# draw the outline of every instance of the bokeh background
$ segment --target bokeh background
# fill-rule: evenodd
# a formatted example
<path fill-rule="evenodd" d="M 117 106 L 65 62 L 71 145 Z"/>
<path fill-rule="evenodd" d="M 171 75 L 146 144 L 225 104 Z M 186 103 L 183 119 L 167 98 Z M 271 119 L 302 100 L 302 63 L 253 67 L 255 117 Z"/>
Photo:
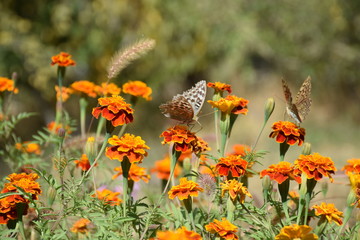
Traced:
<path fill-rule="evenodd" d="M 50 57 L 62 51 L 69 52 L 77 63 L 75 67 L 68 68 L 65 83 L 66 87 L 77 80 L 89 80 L 98 84 L 106 80 L 106 68 L 112 56 L 117 50 L 142 38 L 151 38 L 157 40 L 155 49 L 125 69 L 114 82 L 120 86 L 128 80 L 140 80 L 146 82 L 153 90 L 153 100 L 149 102 L 142 101 L 138 104 L 134 122 L 127 130 L 143 137 L 152 148 L 149 153 L 149 165 L 163 157 L 159 152 L 166 153 L 166 147 L 161 146 L 159 136 L 164 129 L 174 123 L 163 116 L 157 108 L 160 103 L 170 100 L 172 96 L 186 90 L 200 80 L 227 82 L 232 85 L 234 94 L 250 100 L 248 115 L 239 117 L 229 147 L 236 143 L 252 145 L 258 135 L 263 119 L 263 104 L 268 97 L 273 97 L 276 102 L 275 111 L 256 148 L 270 152 L 262 161 L 265 167 L 278 160 L 278 144 L 268 136 L 272 122 L 284 119 L 285 104 L 280 79 L 284 77 L 295 95 L 308 74 L 312 77 L 312 92 L 313 104 L 310 114 L 302 125 L 307 131 L 306 140 L 312 144 L 313 151 L 332 158 L 339 170 L 351 158 L 359 158 L 360 114 L 360 2 L 355 0 L 302 1 L 298 0 L 259 1 L 237 0 L 210 1 L 111 0 L 73 0 L 53 1 L 1 0 L 0 5 L 0 76 L 10 77 L 13 71 L 18 73 L 17 83 L 20 93 L 13 98 L 13 113 L 25 111 L 40 113 L 18 127 L 17 132 L 26 141 L 54 118 L 55 102 L 56 67 L 50 67 Z M 200 119 L 204 129 L 199 132 L 214 148 L 213 117 L 209 115 Z M 79 107 L 75 96 L 64 105 L 72 117 L 78 118 Z M 295 159 L 302 150 L 293 146 L 288 153 L 289 161 Z M 206 103 L 201 114 L 211 113 L 211 107 Z M 347 181 L 339 172 L 337 182 Z M 89 108 L 88 119 L 92 119 L 90 113 L 97 100 Z M 209 90 L 208 99 L 212 96 Z"/>

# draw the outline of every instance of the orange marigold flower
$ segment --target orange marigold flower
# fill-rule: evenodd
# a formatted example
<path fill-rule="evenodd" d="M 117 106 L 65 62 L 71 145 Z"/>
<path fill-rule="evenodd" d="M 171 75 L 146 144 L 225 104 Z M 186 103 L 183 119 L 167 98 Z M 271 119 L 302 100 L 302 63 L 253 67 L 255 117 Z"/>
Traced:
<path fill-rule="evenodd" d="M 217 236 L 223 239 L 230 240 L 235 239 L 233 240 L 237 240 L 238 239 L 238 235 L 237 237 L 236 233 L 238 229 L 238 228 L 230 222 L 225 218 L 221 218 L 223 219 L 220 221 L 216 219 L 214 219 L 214 221 L 205 226 L 205 229 L 209 232 L 215 234 L 217 234 Z"/>
<path fill-rule="evenodd" d="M 201 235 L 193 231 L 187 230 L 185 226 L 182 227 L 174 231 L 157 231 L 156 234 L 156 240 L 202 240 L 202 239 Z"/>
<path fill-rule="evenodd" d="M 0 224 L 7 224 L 8 220 L 13 220 L 18 218 L 17 209 L 16 211 L 16 206 L 18 203 L 22 203 L 26 204 L 24 210 L 23 215 L 26 215 L 28 211 L 28 206 L 29 200 L 25 199 L 22 195 L 11 195 L 0 199 Z M 4 191 L 0 192 L 4 194 Z"/>
<path fill-rule="evenodd" d="M 313 229 L 312 228 L 306 225 L 300 225 L 294 224 L 292 225 L 283 227 L 280 232 L 276 237 L 275 235 L 275 240 L 293 240 L 297 239 L 312 240 L 317 240 L 318 238 L 319 237 L 315 234 L 309 232 Z"/>
<path fill-rule="evenodd" d="M 60 54 L 53 56 L 52 55 L 51 61 L 52 59 L 51 65 L 59 64 L 58 65 L 58 66 L 63 67 L 72 66 L 76 65 L 76 62 L 70 58 L 73 57 L 69 54 L 65 52 L 60 52 Z"/>
<path fill-rule="evenodd" d="M 170 176 L 171 163 L 170 160 L 169 156 L 166 156 L 164 159 L 156 161 L 155 163 L 155 167 L 151 169 L 151 172 L 156 172 L 159 179 L 168 180 Z M 181 173 L 181 168 L 177 165 L 176 164 L 173 174 L 175 178 Z"/>
<path fill-rule="evenodd" d="M 122 88 L 124 93 L 132 95 L 136 97 L 142 97 L 148 101 L 149 101 L 153 98 L 150 96 L 152 93 L 152 89 L 146 85 L 147 84 L 141 81 L 128 81 L 128 82 L 124 84 Z"/>
<path fill-rule="evenodd" d="M 230 95 L 232 91 L 231 86 L 231 85 L 219 82 L 211 83 L 213 82 L 209 82 L 208 81 L 207 86 L 214 89 L 215 93 L 219 92 L 221 93 L 225 91 L 229 91 L 228 92 Z"/>
<path fill-rule="evenodd" d="M 58 123 L 58 124 L 54 121 L 50 122 L 47 126 L 47 130 L 48 128 L 51 132 L 58 133 L 60 129 L 65 129 L 65 130 L 67 134 L 71 134 L 72 132 L 70 126 L 68 125 L 64 127 L 63 126 L 61 123 Z"/>
<path fill-rule="evenodd" d="M 170 199 L 175 199 L 173 198 L 177 197 L 181 200 L 188 199 L 190 195 L 191 196 L 197 197 L 198 196 L 198 192 L 201 191 L 202 192 L 203 190 L 198 184 L 193 181 L 189 181 L 185 178 L 181 178 L 180 180 L 180 184 L 172 187 L 170 191 L 168 193 Z"/>
<path fill-rule="evenodd" d="M 25 174 L 27 173 L 19 173 L 21 174 L 11 173 L 6 179 L 11 182 L 9 183 L 5 183 L 2 191 L 3 193 L 8 192 L 17 192 L 17 187 L 21 188 L 26 192 L 32 195 L 32 199 L 36 200 L 38 199 L 38 195 L 42 193 L 40 185 L 38 182 L 34 181 L 40 177 L 35 173 Z"/>
<path fill-rule="evenodd" d="M 343 167 L 342 170 L 345 170 L 345 173 L 348 174 L 350 172 L 356 174 L 360 174 L 360 159 L 356 159 L 355 158 L 347 160 L 348 164 Z"/>
<path fill-rule="evenodd" d="M 121 91 L 121 87 L 120 89 L 116 84 L 112 83 L 108 83 L 104 82 L 106 83 L 101 83 L 101 86 L 95 86 L 95 91 L 98 95 L 99 96 L 106 96 L 119 95 Z"/>
<path fill-rule="evenodd" d="M 342 223 L 341 217 L 343 217 L 343 213 L 336 208 L 334 204 L 329 203 L 329 204 L 322 202 L 321 205 L 315 205 L 311 208 L 315 209 L 315 214 L 316 216 L 320 216 L 326 218 L 328 222 L 334 221 L 337 225 L 341 225 Z"/>
<path fill-rule="evenodd" d="M 174 143 L 175 150 L 179 152 L 183 152 L 191 151 L 197 154 L 201 151 L 205 149 L 205 148 L 202 142 L 196 137 L 195 133 L 189 131 L 187 127 L 185 126 L 178 126 L 180 125 L 173 127 L 168 129 L 161 134 L 160 137 L 164 137 L 164 141 L 162 141 L 162 144 L 167 144 Z"/>
<path fill-rule="evenodd" d="M 300 155 L 298 159 L 294 161 L 294 174 L 296 175 L 300 175 L 304 172 L 307 176 L 308 180 L 313 178 L 317 181 L 319 181 L 323 176 L 328 177 L 329 177 L 331 182 L 333 182 L 333 177 L 329 174 L 334 174 L 336 170 L 334 163 L 331 159 L 332 158 L 322 156 L 318 153 L 313 153 L 315 154 L 307 155 Z"/>
<path fill-rule="evenodd" d="M 86 154 L 82 154 L 81 158 L 79 160 L 75 160 L 74 163 L 77 165 L 75 166 L 82 169 L 82 171 L 86 171 L 90 169 L 91 165 L 89 160 Z M 97 165 L 98 164 L 94 165 L 97 166 Z"/>
<path fill-rule="evenodd" d="M 245 199 L 246 196 L 250 196 L 248 197 L 252 198 L 252 195 L 249 193 L 247 188 L 245 187 L 247 186 L 243 186 L 243 183 L 236 181 L 238 180 L 233 179 L 231 180 L 225 181 L 224 183 L 220 183 L 222 191 L 222 196 L 224 196 L 226 192 L 228 192 L 230 197 L 234 202 L 237 198 L 240 203 L 244 203 Z"/>
<path fill-rule="evenodd" d="M 90 196 L 95 197 L 96 197 L 100 200 L 105 201 L 103 202 L 107 205 L 113 206 L 118 205 L 123 201 L 117 196 L 121 193 L 117 192 L 114 192 L 110 190 L 106 189 L 104 189 L 100 191 L 98 190 L 95 192 L 97 193 Z"/>
<path fill-rule="evenodd" d="M 243 144 L 235 144 L 233 147 L 233 152 L 230 154 L 236 155 L 240 155 L 242 157 L 246 156 L 251 150 L 250 146 Z"/>
<path fill-rule="evenodd" d="M 276 182 L 280 184 L 282 183 L 289 178 L 292 180 L 296 180 L 300 185 L 301 181 L 301 177 L 298 175 L 294 175 L 294 166 L 291 166 L 291 163 L 283 161 L 282 161 L 277 164 L 270 165 L 268 169 L 263 170 L 260 174 L 260 178 L 262 178 L 266 175 L 268 175 L 269 176 L 271 180 L 275 180 Z"/>
<path fill-rule="evenodd" d="M 270 133 L 269 137 L 273 138 L 276 137 L 276 142 L 280 143 L 284 143 L 285 142 L 289 145 L 293 145 L 298 144 L 299 147 L 303 144 L 304 140 L 305 133 L 305 129 L 299 127 L 293 123 L 288 121 L 279 121 L 274 123 L 272 127 L 273 131 Z"/>
<path fill-rule="evenodd" d="M 136 162 L 141 163 L 144 157 L 145 157 L 149 154 L 145 150 L 150 148 L 146 145 L 144 140 L 141 139 L 141 137 L 126 133 L 120 138 L 115 135 L 113 137 L 109 138 L 108 143 L 113 146 L 106 148 L 106 156 L 112 160 L 116 159 L 122 162 L 124 157 L 127 156 L 130 162 L 132 163 Z"/>
<path fill-rule="evenodd" d="M 93 98 L 97 97 L 97 95 L 95 91 L 95 84 L 89 81 L 85 80 L 80 80 L 82 81 L 77 81 L 71 84 L 70 86 L 71 88 L 74 92 L 75 93 L 85 94 L 86 95 Z"/>
<path fill-rule="evenodd" d="M 208 104 L 209 103 L 214 107 L 218 108 L 221 112 L 228 114 L 232 113 L 233 114 L 241 114 L 246 115 L 248 111 L 247 106 L 247 104 L 250 102 L 247 100 L 233 95 L 229 95 L 217 101 L 208 100 Z"/>
<path fill-rule="evenodd" d="M 76 233 L 80 233 L 85 234 L 89 232 L 89 231 L 88 227 L 91 222 L 90 220 L 83 218 L 81 218 L 81 219 L 74 223 L 71 229 L 70 228 L 71 232 Z"/>
<path fill-rule="evenodd" d="M 146 174 L 146 168 L 141 167 L 134 163 L 132 163 L 130 168 L 129 171 L 129 175 L 128 179 L 133 181 L 136 182 L 142 180 L 147 183 L 149 182 L 150 176 L 151 175 Z M 121 167 L 117 167 L 113 169 L 118 172 L 114 175 L 113 175 L 112 179 L 114 179 L 121 175 L 122 175 L 123 172 Z"/>
<path fill-rule="evenodd" d="M 61 89 L 61 93 L 60 91 L 60 90 L 59 86 L 56 85 L 55 87 L 57 100 L 60 101 L 60 94 L 61 94 L 62 100 L 64 103 L 68 99 L 73 92 L 74 91 L 70 88 L 64 87 L 64 85 Z"/>
<path fill-rule="evenodd" d="M 231 173 L 233 178 L 234 177 L 239 177 L 245 174 L 248 164 L 249 163 L 240 157 L 242 156 L 236 155 L 230 155 L 224 158 L 220 158 L 215 168 L 216 172 L 221 176 L 228 176 L 230 172 Z"/>
<path fill-rule="evenodd" d="M 348 173 L 348 174 L 351 185 L 356 197 L 355 202 L 351 205 L 353 205 L 357 204 L 356 208 L 360 208 L 360 174 L 354 174 L 351 172 Z"/>
<path fill-rule="evenodd" d="M 127 124 L 133 121 L 133 116 L 134 110 L 130 107 L 131 105 L 125 102 L 123 98 L 120 96 L 113 95 L 112 97 L 99 98 L 98 101 L 100 107 L 95 107 L 92 111 L 92 115 L 96 118 L 98 118 L 100 114 L 106 119 L 111 122 L 114 127 L 122 125 Z"/>
<path fill-rule="evenodd" d="M 41 154 L 40 145 L 36 143 L 26 141 L 21 144 L 22 143 L 16 143 L 15 146 L 17 149 L 23 151 L 21 152 L 31 153 L 29 154 L 33 153 L 37 155 L 39 155 Z"/>
<path fill-rule="evenodd" d="M 14 85 L 14 81 L 10 79 L 4 77 L 0 77 L 0 92 L 9 91 L 14 92 L 16 95 L 18 92 L 18 88 L 15 88 Z"/>

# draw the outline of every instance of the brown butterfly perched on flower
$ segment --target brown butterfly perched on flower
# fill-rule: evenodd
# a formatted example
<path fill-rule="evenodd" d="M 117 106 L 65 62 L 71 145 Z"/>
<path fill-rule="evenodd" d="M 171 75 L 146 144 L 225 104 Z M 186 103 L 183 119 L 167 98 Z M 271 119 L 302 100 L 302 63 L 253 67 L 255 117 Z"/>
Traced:
<path fill-rule="evenodd" d="M 165 116 L 178 121 L 189 124 L 193 121 L 197 121 L 198 117 L 197 116 L 205 100 L 206 94 L 206 82 L 207 81 L 203 80 L 198 82 L 195 86 L 181 94 L 174 96 L 172 100 L 164 104 L 161 104 L 159 107 L 161 111 Z"/>
<path fill-rule="evenodd" d="M 310 75 L 303 83 L 299 91 L 296 96 L 295 101 L 294 103 L 293 101 L 291 92 L 288 86 L 286 81 L 282 78 L 282 84 L 285 97 L 286 101 L 286 111 L 289 117 L 293 119 L 298 125 L 302 122 L 303 122 L 307 115 L 310 111 L 310 109 L 312 102 L 310 95 L 311 95 L 311 80 Z"/>

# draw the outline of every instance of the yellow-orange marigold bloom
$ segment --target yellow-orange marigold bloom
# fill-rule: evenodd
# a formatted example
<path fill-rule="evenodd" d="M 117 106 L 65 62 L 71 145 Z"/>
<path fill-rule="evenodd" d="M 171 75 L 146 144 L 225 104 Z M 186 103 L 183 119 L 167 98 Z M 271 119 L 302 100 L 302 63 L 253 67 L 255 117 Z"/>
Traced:
<path fill-rule="evenodd" d="M 18 93 L 18 88 L 15 88 L 14 85 L 14 81 L 10 79 L 4 77 L 0 77 L 0 92 L 8 91 L 13 92 L 16 94 Z"/>
<path fill-rule="evenodd" d="M 215 91 L 215 93 L 227 91 L 230 95 L 232 91 L 231 89 L 231 85 L 229 84 L 224 83 L 220 82 L 214 82 L 216 83 L 209 82 L 208 81 L 207 86 L 214 89 Z"/>
<path fill-rule="evenodd" d="M 179 152 L 183 152 L 191 151 L 196 153 L 195 151 L 199 149 L 199 142 L 197 137 L 196 137 L 195 133 L 189 131 L 187 127 L 185 126 L 176 126 L 171 128 L 170 128 L 163 132 L 160 136 L 160 137 L 164 137 L 164 141 L 162 141 L 162 144 L 167 144 L 174 143 L 175 150 Z"/>
<path fill-rule="evenodd" d="M 251 150 L 250 146 L 243 144 L 236 144 L 234 145 L 233 146 L 233 152 L 230 154 L 236 155 L 240 155 L 242 157 L 246 156 Z"/>
<path fill-rule="evenodd" d="M 32 195 L 32 199 L 37 200 L 38 198 L 38 194 L 39 196 L 42 192 L 40 185 L 38 182 L 34 181 L 40 177 L 35 173 L 29 173 L 31 174 L 23 173 L 18 174 L 16 173 L 11 173 L 6 179 L 11 182 L 9 183 L 5 183 L 2 192 L 17 192 L 17 187 L 21 188 L 26 192 Z"/>
<path fill-rule="evenodd" d="M 205 229 L 209 232 L 215 234 L 222 239 L 231 240 L 233 239 L 236 240 L 238 239 L 238 235 L 237 237 L 236 233 L 238 229 L 238 228 L 225 218 L 221 218 L 223 219 L 220 221 L 216 219 L 214 219 L 214 221 L 205 226 Z"/>
<path fill-rule="evenodd" d="M 360 208 L 360 174 L 354 174 L 350 172 L 348 174 L 349 178 L 352 188 L 353 192 L 354 191 L 356 198 L 355 202 L 351 205 L 353 205 L 357 204 L 356 208 Z"/>
<path fill-rule="evenodd" d="M 322 156 L 318 153 L 313 153 L 315 154 L 307 155 L 300 155 L 298 159 L 295 160 L 294 165 L 294 174 L 296 175 L 300 175 L 304 172 L 309 180 L 313 178 L 317 181 L 319 181 L 323 176 L 328 177 L 329 177 L 331 182 L 333 182 L 333 179 L 331 175 L 335 173 L 336 169 L 334 165 L 334 162 L 330 159 L 332 158 Z"/>
<path fill-rule="evenodd" d="M 128 179 L 133 181 L 136 182 L 142 180 L 147 183 L 149 182 L 150 177 L 151 176 L 146 173 L 146 168 L 141 167 L 134 163 L 132 163 L 130 168 L 129 171 L 129 175 Z M 122 175 L 123 171 L 122 172 L 122 167 L 117 167 L 113 170 L 118 172 L 114 175 L 113 175 L 112 179 L 114 179 L 121 175 Z"/>
<path fill-rule="evenodd" d="M 202 240 L 202 239 L 201 235 L 193 231 L 187 230 L 185 226 L 182 227 L 174 231 L 157 231 L 156 234 L 156 240 Z"/>
<path fill-rule="evenodd" d="M 228 114 L 232 113 L 233 114 L 241 114 L 246 115 L 248 111 L 247 106 L 248 102 L 250 101 L 233 95 L 229 95 L 217 101 L 208 100 L 208 104 L 209 103 L 214 107 L 218 108 L 221 112 Z"/>
<path fill-rule="evenodd" d="M 164 159 L 156 161 L 155 163 L 155 167 L 151 169 L 151 172 L 156 172 L 159 179 L 168 180 L 170 176 L 171 164 L 171 162 L 169 156 L 166 156 Z M 176 164 L 173 174 L 175 178 L 181 173 L 181 168 L 177 165 Z"/>
<path fill-rule="evenodd" d="M 90 220 L 83 218 L 81 218 L 81 219 L 74 223 L 71 229 L 70 228 L 71 232 L 76 233 L 80 233 L 85 234 L 89 232 L 89 231 L 88 227 L 91 222 Z"/>
<path fill-rule="evenodd" d="M 104 82 L 106 83 L 101 83 L 101 86 L 95 86 L 95 91 L 98 95 L 99 96 L 106 96 L 119 95 L 121 91 L 121 90 L 116 84 L 112 83 L 108 83 Z"/>
<path fill-rule="evenodd" d="M 74 163 L 75 163 L 77 168 L 81 168 L 83 170 L 81 171 L 86 171 L 90 169 L 91 165 L 89 160 L 86 154 L 82 154 L 81 158 L 79 160 L 75 160 Z M 96 163 L 95 167 L 97 165 Z"/>
<path fill-rule="evenodd" d="M 220 158 L 215 168 L 216 172 L 221 176 L 228 176 L 230 172 L 231 173 L 233 177 L 239 177 L 245 174 L 248 164 L 249 163 L 240 157 L 242 156 L 236 155 L 230 155 L 224 158 Z"/>
<path fill-rule="evenodd" d="M 61 95 L 62 101 L 65 102 L 70 96 L 73 92 L 74 91 L 70 88 L 64 87 L 64 85 L 61 89 L 61 93 L 60 90 L 59 86 L 56 85 L 55 88 L 57 100 L 60 101 L 60 93 Z"/>
<path fill-rule="evenodd" d="M 70 126 L 68 125 L 64 127 L 63 126 L 60 122 L 58 125 L 55 121 L 50 122 L 47 126 L 47 130 L 48 129 L 53 132 L 56 133 L 58 133 L 60 129 L 64 128 L 67 134 L 71 134 L 72 132 Z"/>
<path fill-rule="evenodd" d="M 63 67 L 73 66 L 76 65 L 76 62 L 70 58 L 73 56 L 65 52 L 60 52 L 60 54 L 51 57 L 52 63 L 51 61 L 51 65 L 59 64 L 58 65 L 58 66 Z"/>
<path fill-rule="evenodd" d="M 18 217 L 16 206 L 18 203 L 22 203 L 26 204 L 24 210 L 23 215 L 26 215 L 28 211 L 28 206 L 29 200 L 25 199 L 22 195 L 11 195 L 0 199 L 0 224 L 7 224 L 8 221 L 11 220 L 17 219 Z M 4 191 L 0 192 L 4 194 Z"/>
<path fill-rule="evenodd" d="M 228 192 L 230 197 L 234 202 L 236 198 L 237 199 L 238 199 L 240 203 L 244 203 L 246 195 L 247 197 L 248 195 L 251 199 L 252 197 L 253 196 L 249 193 L 247 188 L 245 187 L 247 186 L 243 186 L 243 183 L 236 181 L 238 180 L 233 179 L 231 180 L 225 181 L 224 183 L 220 183 L 220 184 L 222 191 L 222 196 L 224 196 L 226 192 Z"/>
<path fill-rule="evenodd" d="M 152 93 L 152 89 L 146 85 L 147 84 L 141 81 L 128 81 L 128 82 L 124 84 L 122 88 L 124 93 L 132 95 L 136 97 L 142 97 L 148 101 L 149 101 L 153 98 L 150 96 Z"/>
<path fill-rule="evenodd" d="M 93 194 L 92 197 L 96 197 L 100 200 L 104 201 L 104 203 L 111 206 L 120 205 L 120 203 L 123 201 L 117 196 L 121 193 L 117 192 L 114 192 L 110 190 L 106 189 L 104 189 L 100 191 L 98 190 L 97 189 L 96 194 Z"/>
<path fill-rule="evenodd" d="M 284 143 L 285 142 L 289 145 L 293 145 L 298 144 L 299 147 L 303 144 L 305 135 L 305 129 L 299 127 L 295 124 L 291 122 L 287 121 L 279 121 L 274 123 L 272 127 L 273 131 L 270 133 L 269 137 L 274 138 L 276 137 L 276 142 L 280 143 Z"/>
<path fill-rule="evenodd" d="M 40 155 L 41 153 L 40 145 L 36 143 L 26 141 L 21 144 L 22 143 L 16 143 L 15 146 L 17 149 L 27 153 L 34 153 L 32 154 Z"/>
<path fill-rule="evenodd" d="M 268 169 L 261 171 L 260 176 L 262 178 L 267 175 L 269 176 L 271 180 L 275 180 L 276 182 L 280 184 L 282 183 L 289 178 L 292 180 L 296 180 L 300 185 L 301 181 L 301 177 L 298 175 L 294 175 L 294 166 L 293 166 L 288 162 L 282 161 L 277 164 L 270 165 Z"/>
<path fill-rule="evenodd" d="M 99 98 L 98 101 L 100 107 L 95 107 L 92 111 L 92 115 L 96 118 L 98 118 L 100 114 L 106 119 L 109 121 L 111 121 L 113 126 L 116 127 L 122 125 L 127 124 L 133 121 L 133 116 L 134 110 L 130 107 L 131 105 L 125 102 L 123 98 L 120 96 L 113 95 L 112 97 Z"/>
<path fill-rule="evenodd" d="M 336 208 L 334 204 L 330 203 L 328 204 L 323 202 L 319 205 L 315 205 L 311 208 L 315 209 L 315 214 L 316 216 L 320 216 L 326 218 L 328 222 L 334 221 L 337 225 L 341 225 L 342 224 L 342 220 L 341 217 L 343 217 L 343 213 Z"/>
<path fill-rule="evenodd" d="M 74 93 L 78 93 L 87 95 L 88 96 L 93 98 L 97 97 L 97 95 L 95 91 L 95 84 L 89 81 L 85 80 L 80 80 L 82 81 L 77 81 L 71 84 L 70 86 Z"/>
<path fill-rule="evenodd" d="M 150 149 L 145 143 L 145 141 L 141 139 L 141 137 L 126 133 L 120 138 L 115 135 L 113 137 L 109 138 L 108 143 L 113 146 L 106 148 L 106 156 L 113 160 L 116 159 L 121 162 L 125 156 L 128 157 L 129 161 L 132 163 L 136 162 L 141 163 L 144 157 L 148 155 L 145 149 Z"/>
<path fill-rule="evenodd" d="M 360 174 L 360 159 L 356 159 L 355 158 L 347 160 L 348 164 L 343 167 L 342 170 L 345 170 L 345 173 L 348 174 L 350 172 L 356 174 Z"/>
<path fill-rule="evenodd" d="M 313 229 L 312 228 L 306 225 L 300 225 L 295 224 L 288 226 L 284 226 L 281 230 L 279 234 L 275 236 L 275 240 L 315 240 L 319 239 L 317 235 L 309 232 Z"/>
<path fill-rule="evenodd" d="M 193 181 L 190 180 L 190 181 L 185 178 L 181 178 L 180 180 L 180 184 L 172 187 L 168 193 L 170 199 L 175 199 L 173 198 L 177 197 L 181 200 L 188 199 L 190 195 L 191 196 L 197 197 L 198 196 L 198 192 L 201 191 L 202 192 L 203 190 L 198 184 Z"/>

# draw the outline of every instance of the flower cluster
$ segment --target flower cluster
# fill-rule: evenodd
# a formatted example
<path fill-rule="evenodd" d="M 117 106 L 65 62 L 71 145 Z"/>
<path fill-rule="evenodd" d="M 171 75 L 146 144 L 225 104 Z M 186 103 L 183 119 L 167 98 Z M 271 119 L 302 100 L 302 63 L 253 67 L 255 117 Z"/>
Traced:
<path fill-rule="evenodd" d="M 18 195 L 18 188 L 20 188 L 31 196 L 32 200 L 37 200 L 39 195 L 42 193 L 39 183 L 34 181 L 40 177 L 37 174 L 33 173 L 28 174 L 24 173 L 19 174 L 13 173 L 6 178 L 10 183 L 5 183 L 4 187 L 0 193 L 8 193 L 12 192 L 16 194 L 5 197 L 0 199 L 0 224 L 6 224 L 10 220 L 17 219 L 18 215 L 18 210 L 17 206 L 21 203 L 25 205 L 22 215 L 26 215 L 28 211 L 28 205 L 31 201 L 22 195 Z"/>
<path fill-rule="evenodd" d="M 131 163 L 141 163 L 144 157 L 146 157 L 148 153 L 145 150 L 150 149 L 141 138 L 140 136 L 135 136 L 131 134 L 126 133 L 120 138 L 115 135 L 113 137 L 109 138 L 108 143 L 113 146 L 106 148 L 106 156 L 112 160 L 116 159 L 121 162 L 125 156 L 128 158 Z"/>
<path fill-rule="evenodd" d="M 220 183 L 222 191 L 222 196 L 224 196 L 226 192 L 228 192 L 231 199 L 234 201 L 237 199 L 240 203 L 244 203 L 245 199 L 246 196 L 251 197 L 253 196 L 249 193 L 247 188 L 241 183 L 234 179 L 231 180 L 225 181 L 224 183 Z"/>
<path fill-rule="evenodd" d="M 9 91 L 15 93 L 15 94 L 18 93 L 18 88 L 15 88 L 14 85 L 14 81 L 10 79 L 4 77 L 0 77 L 0 92 Z"/>
<path fill-rule="evenodd" d="M 291 122 L 285 121 L 279 121 L 274 123 L 272 127 L 273 131 L 270 133 L 269 137 L 274 138 L 276 137 L 276 142 L 281 143 L 286 143 L 289 145 L 293 145 L 297 144 L 300 146 L 303 144 L 305 135 L 305 129 L 299 127 L 295 124 Z"/>

